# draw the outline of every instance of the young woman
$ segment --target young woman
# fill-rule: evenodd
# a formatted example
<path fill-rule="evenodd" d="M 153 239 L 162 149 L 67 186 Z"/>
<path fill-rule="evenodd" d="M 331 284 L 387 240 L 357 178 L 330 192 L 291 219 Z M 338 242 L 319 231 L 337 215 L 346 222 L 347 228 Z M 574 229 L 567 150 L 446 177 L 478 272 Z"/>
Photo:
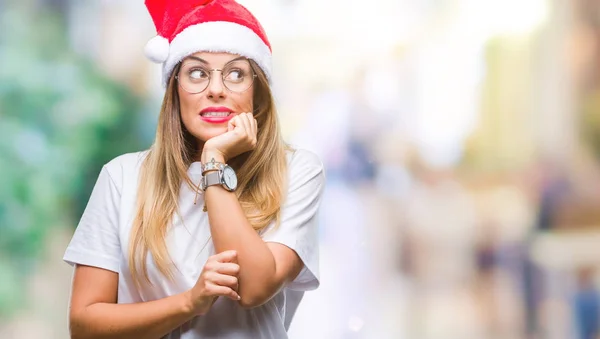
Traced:
<path fill-rule="evenodd" d="M 253 15 L 233 0 L 196 1 L 146 1 L 159 35 L 149 42 L 145 53 L 154 61 L 162 63 L 166 90 L 159 118 L 155 142 L 148 151 L 122 155 L 107 163 L 102 169 L 84 213 L 63 258 L 75 267 L 69 313 L 71 337 L 79 338 L 284 338 L 304 291 L 318 287 L 318 253 L 316 216 L 324 183 L 324 170 L 321 162 L 314 154 L 304 150 L 295 150 L 283 143 L 270 88 L 271 66 L 271 49 L 263 30 Z"/>

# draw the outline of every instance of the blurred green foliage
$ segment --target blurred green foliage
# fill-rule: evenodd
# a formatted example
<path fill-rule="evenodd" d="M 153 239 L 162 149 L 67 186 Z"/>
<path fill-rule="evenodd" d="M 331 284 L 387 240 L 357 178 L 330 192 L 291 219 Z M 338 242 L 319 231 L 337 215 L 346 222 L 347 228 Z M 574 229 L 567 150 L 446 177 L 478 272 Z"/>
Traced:
<path fill-rule="evenodd" d="M 0 7 L 0 126 L 0 319 L 9 316 L 26 302 L 24 294 L 27 277 L 42 252 L 47 234 L 57 227 L 74 227 L 85 206 L 102 165 L 119 154 L 143 149 L 148 144 L 136 126 L 143 109 L 142 101 L 125 86 L 110 80 L 99 71 L 92 62 L 72 52 L 69 47 L 63 14 L 48 8 L 13 1 Z"/>

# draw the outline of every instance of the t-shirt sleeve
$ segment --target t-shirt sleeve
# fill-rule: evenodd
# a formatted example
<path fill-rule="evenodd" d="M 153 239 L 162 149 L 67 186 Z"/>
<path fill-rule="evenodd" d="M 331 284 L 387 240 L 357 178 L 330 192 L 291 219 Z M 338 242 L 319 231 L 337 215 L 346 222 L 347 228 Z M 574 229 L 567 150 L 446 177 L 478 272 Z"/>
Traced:
<path fill-rule="evenodd" d="M 319 257 L 318 234 L 318 212 L 325 181 L 325 173 L 322 163 L 316 155 L 304 150 L 297 150 L 293 157 L 288 170 L 288 188 L 287 195 L 281 210 L 281 222 L 279 227 L 273 227 L 274 222 L 263 235 L 263 241 L 280 243 L 295 251 L 305 265 L 300 273 L 287 287 L 294 290 L 309 290 L 316 289 L 319 285 Z"/>
<path fill-rule="evenodd" d="M 97 267 L 119 273 L 119 261 L 121 250 L 118 228 L 119 214 L 119 207 L 121 195 L 106 166 L 103 166 L 83 214 L 64 255 L 63 260 L 71 265 L 78 264 Z"/>

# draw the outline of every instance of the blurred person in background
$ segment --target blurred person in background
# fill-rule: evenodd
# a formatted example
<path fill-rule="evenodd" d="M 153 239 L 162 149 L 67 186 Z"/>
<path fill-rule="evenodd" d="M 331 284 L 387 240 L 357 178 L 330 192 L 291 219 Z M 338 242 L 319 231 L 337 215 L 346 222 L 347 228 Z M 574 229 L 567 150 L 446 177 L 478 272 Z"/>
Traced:
<path fill-rule="evenodd" d="M 163 83 L 166 88 L 154 144 L 149 150 L 121 155 L 103 167 L 82 217 L 63 258 L 75 267 L 69 316 L 71 335 L 75 338 L 109 337 L 146 338 L 285 338 L 293 316 L 306 290 L 314 289 L 319 286 L 317 214 L 325 180 L 323 166 L 319 158 L 311 152 L 290 147 L 283 141 L 270 88 L 271 75 L 271 48 L 262 26 L 249 11 L 232 0 L 176 1 L 145 1 L 158 33 L 146 46 L 146 54 L 152 61 L 163 64 Z"/>
<path fill-rule="evenodd" d="M 576 275 L 577 287 L 574 298 L 573 303 L 577 333 L 579 339 L 596 339 L 599 337 L 600 313 L 600 296 L 595 286 L 594 281 L 595 269 L 591 267 L 578 268 Z"/>

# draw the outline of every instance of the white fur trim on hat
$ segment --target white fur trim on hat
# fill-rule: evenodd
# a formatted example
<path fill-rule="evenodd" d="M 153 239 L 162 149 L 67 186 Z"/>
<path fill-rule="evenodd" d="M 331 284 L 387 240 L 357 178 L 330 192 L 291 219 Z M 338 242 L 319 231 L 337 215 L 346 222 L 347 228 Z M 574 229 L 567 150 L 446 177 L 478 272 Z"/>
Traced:
<path fill-rule="evenodd" d="M 161 36 L 157 35 L 148 41 L 144 49 L 144 53 L 148 59 L 156 63 L 162 63 L 166 61 L 169 55 L 169 43 L 167 39 Z"/>
<path fill-rule="evenodd" d="M 270 49 L 254 31 L 245 26 L 230 22 L 218 21 L 214 22 L 207 22 L 189 26 L 180 33 L 172 40 L 168 57 L 163 65 L 163 85 L 166 87 L 169 77 L 175 65 L 188 56 L 200 51 L 213 52 L 225 52 L 244 56 L 255 61 L 265 74 L 268 80 L 271 81 L 272 65 L 272 59 Z"/>

